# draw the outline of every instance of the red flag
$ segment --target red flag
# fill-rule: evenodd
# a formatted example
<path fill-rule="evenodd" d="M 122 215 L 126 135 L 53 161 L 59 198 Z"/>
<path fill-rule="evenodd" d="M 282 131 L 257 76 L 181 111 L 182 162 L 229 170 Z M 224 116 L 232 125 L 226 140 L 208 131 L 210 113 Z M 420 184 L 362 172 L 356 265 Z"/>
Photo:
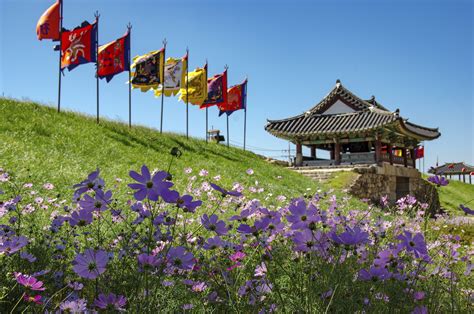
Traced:
<path fill-rule="evenodd" d="M 419 159 L 424 157 L 424 146 L 420 146 L 415 149 L 415 155 L 416 159 Z"/>
<path fill-rule="evenodd" d="M 130 56 L 129 52 L 130 38 L 128 31 L 127 34 L 120 38 L 116 40 L 105 45 L 99 47 L 98 56 L 98 63 L 99 67 L 98 70 L 99 78 L 105 78 L 108 83 L 112 79 L 114 75 L 118 74 L 124 71 L 130 71 Z"/>
<path fill-rule="evenodd" d="M 247 79 L 243 83 L 233 86 L 228 89 L 227 96 L 227 103 L 222 104 L 218 105 L 219 109 L 219 116 L 225 113 L 228 115 L 232 114 L 233 112 L 241 109 L 245 109 L 246 105 L 246 99 Z"/>
<path fill-rule="evenodd" d="M 208 97 L 200 107 L 200 109 L 216 105 L 218 106 L 227 103 L 227 69 L 221 74 L 216 75 L 208 79 Z"/>
<path fill-rule="evenodd" d="M 67 67 L 69 71 L 81 64 L 92 62 L 96 62 L 96 37 L 97 33 L 96 26 L 96 22 L 89 24 L 85 21 L 82 26 L 70 31 L 62 31 L 61 48 L 61 70 Z"/>
<path fill-rule="evenodd" d="M 36 29 L 37 36 L 39 40 L 45 39 L 60 40 L 60 6 L 62 5 L 61 0 L 59 0 L 49 7 L 43 14 L 38 21 Z"/>

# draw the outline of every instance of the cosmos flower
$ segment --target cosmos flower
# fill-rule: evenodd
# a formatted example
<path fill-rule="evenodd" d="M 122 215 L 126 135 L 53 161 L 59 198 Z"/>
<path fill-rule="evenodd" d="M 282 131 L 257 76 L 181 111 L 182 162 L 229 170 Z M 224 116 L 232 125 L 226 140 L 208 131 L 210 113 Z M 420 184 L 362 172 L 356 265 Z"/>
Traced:
<path fill-rule="evenodd" d="M 81 195 L 91 190 L 96 191 L 103 188 L 105 184 L 103 179 L 99 177 L 100 171 L 97 167 L 97 170 L 89 174 L 87 178 L 81 182 L 72 187 L 76 188 L 75 193 L 74 191 L 75 198 L 80 198 Z"/>
<path fill-rule="evenodd" d="M 399 250 L 405 248 L 407 252 L 413 252 L 416 258 L 420 258 L 420 257 L 424 258 L 428 257 L 428 253 L 425 241 L 423 235 L 420 233 L 418 233 L 413 236 L 411 232 L 407 231 L 404 231 L 404 234 L 399 234 L 396 238 L 402 242 L 398 245 Z"/>
<path fill-rule="evenodd" d="M 145 253 L 143 253 L 137 256 L 139 265 L 143 268 L 154 268 L 160 265 L 161 261 L 158 257 L 154 255 L 150 255 Z"/>
<path fill-rule="evenodd" d="M 74 211 L 68 219 L 70 226 L 74 227 L 75 226 L 84 226 L 89 224 L 92 223 L 93 219 L 93 215 L 91 210 L 87 209 L 82 209 L 78 211 Z"/>
<path fill-rule="evenodd" d="M 60 309 L 66 313 L 76 314 L 85 313 L 87 310 L 87 303 L 85 299 L 77 299 L 75 300 L 67 300 L 61 303 L 60 305 Z"/>
<path fill-rule="evenodd" d="M 4 241 L 0 241 L 0 254 L 5 253 L 6 255 L 10 255 L 16 253 L 28 244 L 28 239 L 24 236 L 15 236 Z"/>
<path fill-rule="evenodd" d="M 184 195 L 180 196 L 178 192 L 169 190 L 171 191 L 167 192 L 164 192 L 162 195 L 164 201 L 168 203 L 172 203 L 177 205 L 177 207 L 182 208 L 184 212 L 189 212 L 194 213 L 196 208 L 202 205 L 202 201 L 201 200 L 193 201 L 193 197 L 190 195 Z"/>
<path fill-rule="evenodd" d="M 43 188 L 47 190 L 51 190 L 54 189 L 54 185 L 50 183 L 45 183 L 43 186 Z"/>
<path fill-rule="evenodd" d="M 27 288 L 28 289 L 36 291 L 43 291 L 46 289 L 43 285 L 43 281 L 38 281 L 35 277 L 28 275 L 27 275 L 20 273 L 15 272 L 14 275 L 17 282 L 19 284 Z"/>
<path fill-rule="evenodd" d="M 380 267 L 372 266 L 367 270 L 368 269 L 363 269 L 359 271 L 358 275 L 358 279 L 363 281 L 367 281 L 371 280 L 372 281 L 376 281 L 380 280 L 383 281 L 390 278 L 392 274 L 384 267 Z"/>
<path fill-rule="evenodd" d="M 194 257 L 192 253 L 191 252 L 187 252 L 184 247 L 178 246 L 180 247 L 173 247 L 169 249 L 167 256 L 167 260 L 168 260 L 170 265 L 178 268 L 188 270 L 188 269 L 192 269 L 194 264 Z"/>
<path fill-rule="evenodd" d="M 120 295 L 115 295 L 114 293 L 110 293 L 108 294 L 100 294 L 94 302 L 95 307 L 96 307 L 103 310 L 112 311 L 125 311 L 126 299 L 124 296 Z"/>
<path fill-rule="evenodd" d="M 156 172 L 152 177 L 149 170 L 147 166 L 143 165 L 141 169 L 142 175 L 134 171 L 130 171 L 129 176 L 139 183 L 132 183 L 128 185 L 131 189 L 137 190 L 135 191 L 134 196 L 136 200 L 141 201 L 146 198 L 152 201 L 157 201 L 159 196 L 160 196 L 174 184 L 165 180 L 170 176 L 167 172 L 163 171 Z"/>
<path fill-rule="evenodd" d="M 346 245 L 356 245 L 360 244 L 365 243 L 368 241 L 368 233 L 361 230 L 359 226 L 357 226 L 353 228 L 353 229 L 349 227 L 346 227 L 346 231 L 338 235 L 337 235 L 335 231 L 333 231 L 329 233 L 329 237 L 335 242 L 339 244 Z"/>
<path fill-rule="evenodd" d="M 254 170 L 250 168 L 246 170 L 246 173 L 249 175 L 253 175 L 254 174 Z"/>
<path fill-rule="evenodd" d="M 83 278 L 90 279 L 95 279 L 101 274 L 105 272 L 108 261 L 108 253 L 102 250 L 98 250 L 86 249 L 83 254 L 78 254 L 74 260 L 73 265 L 74 263 L 73 269 L 76 274 Z"/>
<path fill-rule="evenodd" d="M 462 204 L 461 203 L 460 207 L 464 212 L 467 215 L 474 215 L 474 210 L 471 209 L 467 207 Z"/>
<path fill-rule="evenodd" d="M 43 303 L 41 301 L 42 297 L 41 295 L 30 296 L 27 294 L 26 293 L 23 297 L 23 299 L 27 302 L 32 302 L 39 305 Z"/>
<path fill-rule="evenodd" d="M 218 220 L 218 216 L 214 214 L 209 217 L 207 216 L 209 215 L 205 214 L 201 217 L 201 222 L 204 227 L 205 228 L 210 231 L 212 231 L 219 235 L 223 235 L 227 234 L 228 230 L 226 227 L 226 223 L 222 220 Z"/>
<path fill-rule="evenodd" d="M 207 239 L 208 240 L 204 243 L 203 248 L 206 250 L 212 250 L 223 246 L 224 243 L 223 243 L 222 239 L 218 236 L 214 236 L 214 237 Z"/>
<path fill-rule="evenodd" d="M 31 263 L 35 262 L 38 259 L 35 256 L 27 252 L 20 252 L 20 258 L 28 261 Z"/>
<path fill-rule="evenodd" d="M 89 196 L 91 195 L 86 194 L 84 195 L 82 200 L 79 201 L 79 205 L 82 207 L 80 208 L 91 211 L 105 211 L 110 203 L 113 201 L 111 199 L 112 195 L 112 191 L 108 191 L 104 193 L 102 190 L 97 190 L 94 197 Z"/>
<path fill-rule="evenodd" d="M 443 186 L 445 186 L 449 184 L 449 180 L 448 180 L 444 177 L 436 175 L 429 177 L 427 180 L 432 183 L 438 186 L 438 187 Z"/>
<path fill-rule="evenodd" d="M 311 204 L 307 207 L 306 201 L 299 199 L 290 204 L 288 208 L 290 214 L 286 216 L 286 219 L 292 224 L 291 227 L 294 230 L 308 228 L 310 224 L 319 221 L 319 217 L 317 215 L 317 209 Z"/>
<path fill-rule="evenodd" d="M 227 196 L 228 195 L 238 197 L 242 196 L 242 193 L 237 191 L 229 191 L 213 183 L 210 183 L 211 187 L 215 190 L 221 193 L 223 197 Z"/>

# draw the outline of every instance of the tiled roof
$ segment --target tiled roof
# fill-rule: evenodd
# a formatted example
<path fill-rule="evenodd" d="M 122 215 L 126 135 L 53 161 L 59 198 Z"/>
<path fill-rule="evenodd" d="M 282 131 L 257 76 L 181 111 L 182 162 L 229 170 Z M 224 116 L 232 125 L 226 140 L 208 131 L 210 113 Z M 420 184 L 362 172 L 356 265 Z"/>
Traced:
<path fill-rule="evenodd" d="M 472 172 L 474 172 L 474 167 L 467 164 L 463 162 L 458 162 L 456 163 L 447 163 L 438 167 L 433 168 L 433 167 L 428 171 L 429 173 L 446 175 L 451 174 L 468 174 Z"/>
<path fill-rule="evenodd" d="M 277 136 L 278 134 L 297 135 L 333 134 L 351 132 L 355 132 L 371 130 L 397 121 L 398 116 L 395 114 L 376 109 L 366 109 L 351 113 L 326 115 L 314 114 L 301 115 L 292 119 L 269 121 L 265 128 L 269 132 Z"/>
<path fill-rule="evenodd" d="M 366 131 L 375 129 L 390 125 L 396 125 L 405 133 L 421 140 L 425 140 L 434 139 L 440 136 L 439 129 L 429 128 L 414 124 L 399 116 L 398 108 L 396 112 L 391 112 L 382 105 L 376 101 L 374 96 L 369 100 L 363 100 L 355 95 L 343 86 L 338 79 L 334 89 L 317 104 L 305 113 L 290 118 L 278 120 L 268 120 L 265 130 L 278 137 L 288 138 L 300 136 L 338 134 L 345 133 Z M 336 114 L 324 114 L 324 112 L 334 104 L 337 100 L 341 100 L 347 105 L 352 108 L 355 112 Z"/>

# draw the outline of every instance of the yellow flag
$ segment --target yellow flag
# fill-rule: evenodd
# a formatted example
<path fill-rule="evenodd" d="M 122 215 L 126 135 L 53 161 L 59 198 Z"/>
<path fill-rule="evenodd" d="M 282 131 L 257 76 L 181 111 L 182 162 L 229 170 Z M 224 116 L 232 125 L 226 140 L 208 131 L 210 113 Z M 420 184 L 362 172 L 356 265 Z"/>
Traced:
<path fill-rule="evenodd" d="M 184 87 L 187 70 L 187 55 L 182 58 L 168 58 L 165 63 L 164 76 L 164 95 L 169 97 L 178 93 L 183 85 Z M 155 96 L 158 97 L 162 95 L 163 85 L 159 84 L 157 88 L 154 89 Z"/>
<path fill-rule="evenodd" d="M 146 92 L 150 89 L 158 87 L 162 83 L 163 79 L 164 48 L 158 51 L 153 51 L 147 54 L 140 56 L 136 56 L 133 60 L 133 64 L 131 65 L 132 71 L 132 77 L 131 82 L 133 88 L 140 88 L 142 92 Z"/>
<path fill-rule="evenodd" d="M 186 102 L 188 96 L 189 103 L 196 105 L 202 105 L 207 98 L 207 72 L 206 68 L 198 68 L 193 71 L 188 73 L 188 78 L 183 81 L 185 82 L 181 88 L 180 93 L 179 100 Z"/>

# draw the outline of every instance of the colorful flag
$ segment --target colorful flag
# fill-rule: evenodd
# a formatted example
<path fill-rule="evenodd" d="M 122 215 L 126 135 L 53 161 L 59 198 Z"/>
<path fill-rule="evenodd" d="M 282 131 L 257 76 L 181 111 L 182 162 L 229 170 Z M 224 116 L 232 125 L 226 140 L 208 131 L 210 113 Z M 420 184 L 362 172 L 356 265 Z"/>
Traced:
<path fill-rule="evenodd" d="M 114 75 L 118 74 L 124 71 L 130 71 L 130 56 L 129 52 L 130 42 L 130 37 L 128 31 L 124 36 L 116 40 L 105 45 L 100 46 L 98 52 L 98 74 L 100 79 L 105 78 L 108 83 L 112 79 Z"/>
<path fill-rule="evenodd" d="M 186 102 L 187 96 L 190 104 L 201 106 L 207 97 L 207 65 L 203 68 L 198 68 L 193 71 L 188 73 L 187 80 L 188 86 L 186 86 L 186 80 L 180 90 L 179 100 Z"/>
<path fill-rule="evenodd" d="M 47 39 L 51 39 L 54 41 L 60 39 L 60 9 L 62 4 L 62 0 L 58 0 L 58 1 L 49 7 L 43 14 L 40 18 L 37 23 L 36 30 L 37 36 L 39 40 Z"/>
<path fill-rule="evenodd" d="M 415 149 L 415 155 L 416 159 L 419 159 L 424 157 L 424 146 L 420 146 L 416 148 Z"/>
<path fill-rule="evenodd" d="M 61 48 L 61 69 L 67 68 L 70 71 L 79 65 L 85 63 L 96 62 L 96 53 L 97 45 L 96 41 L 97 33 L 97 23 L 90 24 L 86 21 L 80 26 L 71 31 L 62 31 Z"/>
<path fill-rule="evenodd" d="M 227 104 L 227 69 L 221 74 L 216 75 L 207 80 L 207 98 L 204 102 L 200 107 L 201 109 L 212 106 L 217 105 L 217 106 Z"/>
<path fill-rule="evenodd" d="M 238 110 L 246 108 L 246 99 L 247 79 L 243 83 L 230 87 L 227 92 L 227 103 L 218 105 L 219 109 L 219 116 L 225 113 L 229 115 Z"/>
<path fill-rule="evenodd" d="M 132 74 L 132 78 L 131 82 L 133 88 L 140 88 L 143 93 L 153 88 L 157 88 L 161 83 L 163 79 L 163 70 L 164 54 L 165 50 L 163 49 L 157 51 L 153 51 L 147 54 L 141 56 L 137 56 L 132 60 L 134 61 L 131 68 L 136 70 Z"/>
<path fill-rule="evenodd" d="M 170 96 L 175 95 L 179 92 L 182 87 L 185 88 L 185 81 L 187 70 L 187 53 L 183 58 L 179 59 L 175 58 L 169 58 L 166 60 L 164 72 L 164 91 L 165 96 Z M 158 84 L 160 85 L 155 89 L 155 97 L 161 96 L 162 88 L 163 88 L 162 84 Z"/>

